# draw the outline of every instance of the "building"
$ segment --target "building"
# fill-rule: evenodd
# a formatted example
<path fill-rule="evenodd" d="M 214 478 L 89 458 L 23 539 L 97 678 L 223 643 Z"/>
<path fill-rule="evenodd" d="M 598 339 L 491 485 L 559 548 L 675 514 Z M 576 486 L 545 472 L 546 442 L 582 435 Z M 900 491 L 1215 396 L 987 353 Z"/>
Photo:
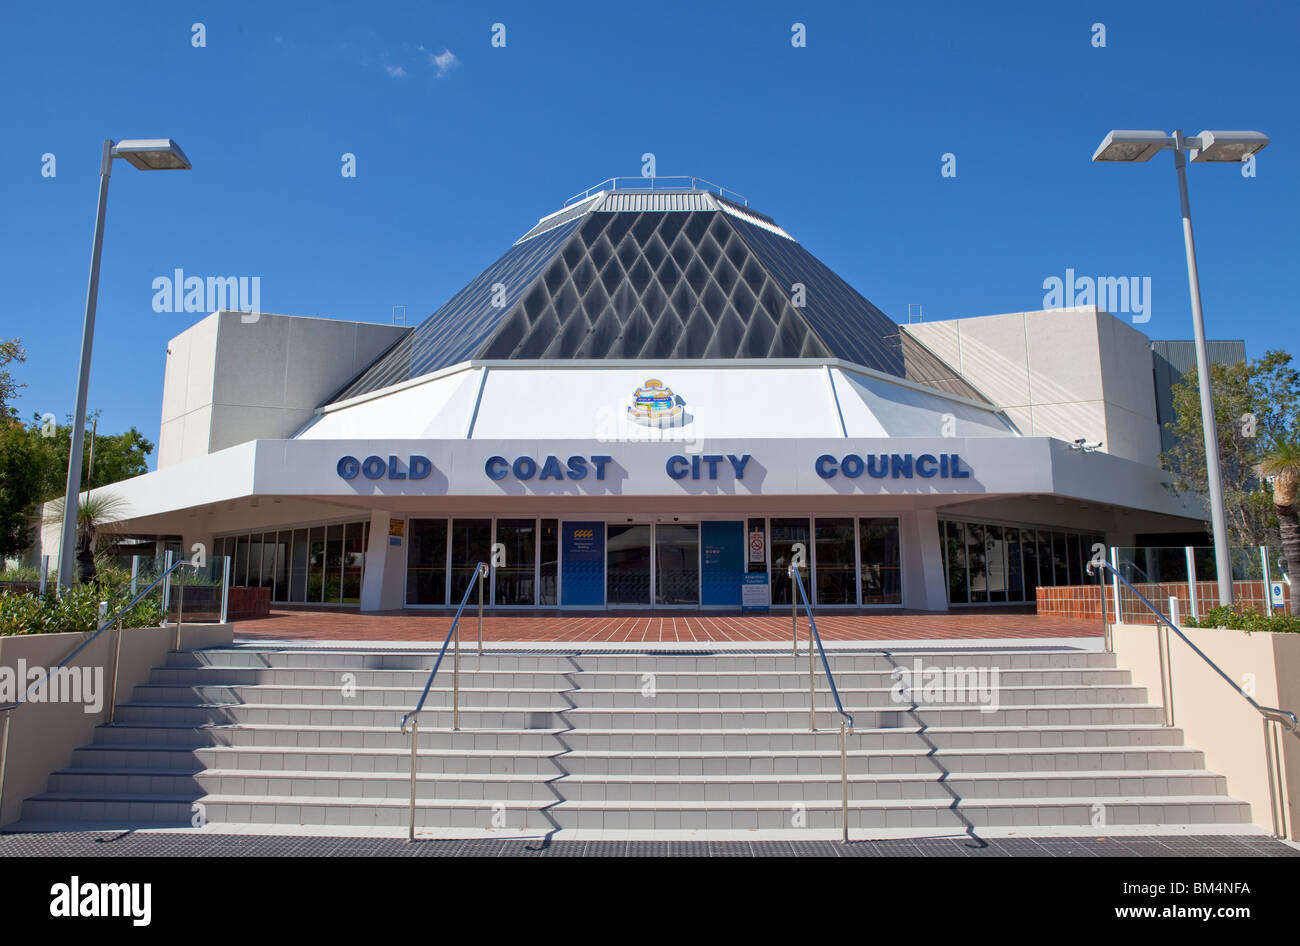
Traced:
<path fill-rule="evenodd" d="M 229 311 L 216 312 L 169 344 L 157 471 L 113 486 L 132 510 L 122 528 L 233 556 L 234 584 L 270 585 L 274 601 L 380 610 L 456 605 L 480 561 L 493 561 L 489 607 L 550 609 L 733 609 L 790 603 L 789 564 L 796 560 L 820 607 L 938 609 L 1032 601 L 1039 584 L 1078 584 L 1094 545 L 1131 544 L 1136 535 L 1197 529 L 1201 511 L 1170 493 L 1158 463 L 1160 443 L 1149 340 L 1132 326 L 1096 308 L 1028 312 L 898 326 L 768 217 L 694 179 L 678 189 L 605 182 L 540 220 L 476 278 L 415 328 Z"/>

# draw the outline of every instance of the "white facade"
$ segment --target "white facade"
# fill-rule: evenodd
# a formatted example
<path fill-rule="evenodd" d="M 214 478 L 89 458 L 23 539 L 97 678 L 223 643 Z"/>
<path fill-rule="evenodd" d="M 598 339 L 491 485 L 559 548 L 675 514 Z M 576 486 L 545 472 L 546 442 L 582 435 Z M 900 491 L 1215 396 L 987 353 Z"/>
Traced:
<path fill-rule="evenodd" d="M 1201 511 L 1172 495 L 1151 454 L 1157 443 L 1149 355 L 1143 371 L 1140 333 L 1096 310 L 1065 310 L 906 327 L 992 403 L 980 403 L 834 359 L 675 361 L 470 361 L 337 404 L 320 406 L 405 330 L 267 315 L 247 326 L 237 313 L 218 313 L 184 333 L 170 346 L 159 470 L 112 487 L 130 509 L 121 529 L 244 555 L 243 580 L 273 583 L 283 601 L 320 604 L 333 591 L 327 574 L 318 586 L 292 578 L 298 556 L 308 572 L 336 546 L 347 561 L 337 601 L 375 610 L 456 603 L 457 529 L 491 545 L 533 523 L 532 565 L 515 563 L 517 589 L 533 579 L 534 591 L 500 593 L 495 571 L 490 602 L 538 607 L 720 607 L 708 557 L 717 536 L 763 532 L 761 562 L 746 560 L 737 581 L 760 569 L 773 594 L 804 521 L 811 584 L 834 605 L 944 610 L 954 595 L 950 519 L 991 523 L 977 534 L 997 537 L 1002 572 L 982 563 L 985 586 L 1020 584 L 1019 597 L 989 597 L 991 602 L 1032 601 L 1028 551 L 1034 536 L 1066 535 L 1076 558 L 1091 537 L 1122 545 L 1139 532 L 1195 529 Z M 687 588 L 629 603 L 612 578 L 623 567 L 635 588 L 663 579 L 662 543 L 699 560 L 675 579 Z M 566 599 L 580 572 L 567 570 L 574 534 L 597 531 L 607 590 L 597 596 L 589 566 L 585 597 Z M 652 378 L 670 390 L 679 408 L 671 427 L 646 426 L 629 418 L 634 394 Z M 883 528 L 894 592 L 877 593 L 874 535 Z M 419 566 L 429 537 L 447 544 L 444 565 Z M 1076 437 L 1104 441 L 1096 452 L 1071 448 Z M 552 575 L 545 574 L 549 540 L 555 543 Z M 263 348 L 242 334 L 283 341 Z M 649 564 L 627 565 L 644 545 Z"/>

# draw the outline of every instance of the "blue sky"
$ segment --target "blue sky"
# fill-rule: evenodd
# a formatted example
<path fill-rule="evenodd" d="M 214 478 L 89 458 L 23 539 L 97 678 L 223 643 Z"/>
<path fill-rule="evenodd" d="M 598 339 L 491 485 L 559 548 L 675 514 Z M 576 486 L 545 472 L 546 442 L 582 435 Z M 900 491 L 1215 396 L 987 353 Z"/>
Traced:
<path fill-rule="evenodd" d="M 1272 136 L 1250 179 L 1235 165 L 1191 164 L 1190 185 L 1209 337 L 1244 338 L 1252 358 L 1272 346 L 1299 352 L 1290 284 L 1300 243 L 1294 212 L 1300 198 L 1296 40 L 1300 11 L 1296 3 L 816 3 L 496 4 L 159 2 L 119 4 L 26 4 L 8 9 L 0 36 L 0 115 L 7 146 L 0 150 L 0 257 L 6 298 L 0 336 L 22 338 L 30 359 L 20 367 L 22 413 L 71 413 L 102 139 L 173 136 L 195 164 L 192 172 L 144 174 L 116 161 L 111 186 L 90 397 L 110 432 L 133 425 L 157 439 L 166 342 L 203 315 L 153 312 L 153 280 L 181 268 L 187 275 L 260 277 L 263 311 L 387 322 L 399 302 L 417 323 L 568 197 L 612 175 L 639 175 L 643 153 L 654 153 L 659 175 L 697 174 L 744 194 L 889 315 L 905 322 L 909 303 L 922 303 L 927 320 L 1042 308 L 1044 279 L 1065 274 L 1151 277 L 1151 320 L 1138 327 L 1154 338 L 1190 338 L 1190 311 L 1174 169 L 1167 153 L 1144 165 L 1093 165 L 1090 154 L 1109 128 L 1257 129 Z M 807 47 L 791 46 L 793 23 L 806 24 Z M 340 174 L 342 154 L 356 154 L 356 178 Z M 493 23 L 506 24 L 506 47 L 491 46 Z M 206 47 L 192 46 L 192 23 L 205 24 Z M 956 177 L 941 176 L 943 154 L 956 156 Z M 56 177 L 41 176 L 45 153 L 55 154 Z M 1106 47 L 1091 45 L 1096 22 L 1106 26 Z"/>

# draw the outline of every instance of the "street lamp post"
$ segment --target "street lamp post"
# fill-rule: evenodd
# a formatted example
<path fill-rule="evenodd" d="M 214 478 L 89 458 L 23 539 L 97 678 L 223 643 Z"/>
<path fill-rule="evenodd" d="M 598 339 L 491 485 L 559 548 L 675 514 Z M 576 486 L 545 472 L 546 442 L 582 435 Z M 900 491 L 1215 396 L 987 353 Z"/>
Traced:
<path fill-rule="evenodd" d="M 63 515 L 61 548 L 58 586 L 65 587 L 72 585 L 75 551 L 88 387 L 107 197 L 113 158 L 122 158 L 140 170 L 162 170 L 191 169 L 190 162 L 178 145 L 170 139 L 139 139 L 114 142 L 110 139 L 104 141 L 101 159 L 99 188 L 90 273 L 85 306 L 81 351 Z"/>
<path fill-rule="evenodd" d="M 1177 129 L 1172 136 L 1160 131 L 1112 130 L 1094 153 L 1092 160 L 1111 162 L 1146 162 L 1160 150 L 1173 149 L 1178 178 L 1183 232 L 1185 245 L 1206 459 L 1208 487 L 1220 605 L 1231 607 L 1234 602 L 1231 561 L 1221 479 L 1220 458 L 1196 258 L 1185 168 L 1187 157 L 1199 162 L 1241 162 L 1267 145 L 1269 137 L 1253 131 L 1204 131 L 1194 138 L 1187 138 Z"/>

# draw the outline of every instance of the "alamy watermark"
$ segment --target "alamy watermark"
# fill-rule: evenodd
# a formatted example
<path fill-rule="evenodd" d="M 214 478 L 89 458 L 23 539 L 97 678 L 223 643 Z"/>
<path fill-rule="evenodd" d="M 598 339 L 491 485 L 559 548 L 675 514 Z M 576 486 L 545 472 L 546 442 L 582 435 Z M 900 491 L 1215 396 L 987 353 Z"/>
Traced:
<path fill-rule="evenodd" d="M 890 676 L 895 682 L 889 691 L 892 702 L 930 705 L 978 705 L 982 713 L 990 713 L 999 710 L 999 667 L 926 666 L 918 656 L 911 667 L 899 666 L 892 670 Z"/>
<path fill-rule="evenodd" d="M 18 658 L 15 667 L 0 666 L 0 702 L 9 703 L 23 697 L 31 703 L 84 703 L 83 711 L 88 714 L 98 713 L 104 705 L 103 670 L 102 666 L 64 667 L 49 668 L 38 666 L 29 666 L 24 658 Z"/>
<path fill-rule="evenodd" d="M 1131 313 L 1133 323 L 1145 323 L 1151 319 L 1151 277 L 1126 276 L 1077 276 L 1072 268 L 1066 268 L 1064 278 L 1052 276 L 1044 280 L 1042 287 L 1047 291 L 1043 299 L 1043 309 L 1063 309 L 1094 306 L 1112 314 Z"/>
<path fill-rule="evenodd" d="M 151 286 L 155 292 L 152 302 L 154 312 L 199 312 L 236 311 L 243 313 L 240 321 L 249 323 L 258 321 L 261 313 L 260 302 L 260 277 L 236 276 L 186 276 L 179 267 L 169 276 L 159 276 L 153 280 Z"/>

